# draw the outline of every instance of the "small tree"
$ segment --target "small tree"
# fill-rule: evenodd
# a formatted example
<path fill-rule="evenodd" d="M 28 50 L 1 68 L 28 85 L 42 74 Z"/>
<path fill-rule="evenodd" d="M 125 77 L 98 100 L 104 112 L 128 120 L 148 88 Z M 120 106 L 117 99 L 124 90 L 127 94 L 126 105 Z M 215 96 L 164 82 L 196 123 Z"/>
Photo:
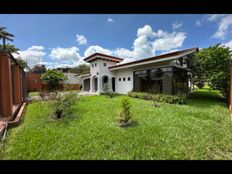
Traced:
<path fill-rule="evenodd" d="M 104 84 L 103 86 L 103 90 L 104 94 L 110 97 L 111 99 L 113 97 L 113 93 L 110 89 L 109 84 Z"/>
<path fill-rule="evenodd" d="M 123 97 L 121 101 L 121 109 L 119 114 L 119 118 L 118 121 L 120 126 L 123 127 L 128 126 L 131 122 L 131 108 L 132 104 L 130 98 L 126 96 L 127 97 Z"/>
<path fill-rule="evenodd" d="M 61 118 L 65 116 L 72 116 L 75 112 L 75 105 L 78 103 L 79 99 L 76 93 L 72 92 L 70 92 L 66 94 L 62 94 L 57 91 L 55 91 L 54 94 L 54 99 L 51 103 L 51 107 L 53 110 L 53 118 L 57 119 Z"/>
<path fill-rule="evenodd" d="M 41 79 L 43 81 L 46 83 L 47 83 L 48 86 L 50 90 L 56 89 L 55 88 L 59 83 L 59 81 L 62 81 L 66 79 L 65 75 L 62 72 L 54 70 L 47 70 L 46 73 L 42 74 Z"/>

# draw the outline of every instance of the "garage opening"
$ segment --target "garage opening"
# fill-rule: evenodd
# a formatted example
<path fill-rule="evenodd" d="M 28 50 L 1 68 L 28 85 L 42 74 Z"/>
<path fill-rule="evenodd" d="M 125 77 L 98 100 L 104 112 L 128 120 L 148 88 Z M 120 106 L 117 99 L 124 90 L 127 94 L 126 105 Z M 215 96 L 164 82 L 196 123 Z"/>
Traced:
<path fill-rule="evenodd" d="M 90 79 L 85 79 L 83 82 L 83 91 L 90 91 Z"/>

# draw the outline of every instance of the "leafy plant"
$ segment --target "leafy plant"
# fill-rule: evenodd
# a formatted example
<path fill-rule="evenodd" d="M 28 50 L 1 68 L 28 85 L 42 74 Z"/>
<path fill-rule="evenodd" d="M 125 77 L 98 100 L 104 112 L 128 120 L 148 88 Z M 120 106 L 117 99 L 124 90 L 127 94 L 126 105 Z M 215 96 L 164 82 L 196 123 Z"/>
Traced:
<path fill-rule="evenodd" d="M 216 44 L 216 45 L 205 48 L 196 53 L 190 63 L 190 67 L 192 75 L 192 78 L 195 84 L 198 82 L 209 82 L 211 85 L 212 89 L 216 89 L 220 90 L 220 91 L 226 100 L 228 101 L 229 97 L 230 79 L 230 68 L 231 54 L 231 50 L 227 47 L 223 46 L 220 44 Z"/>
<path fill-rule="evenodd" d="M 119 124 L 120 127 L 124 127 L 130 125 L 131 121 L 131 108 L 132 104 L 130 98 L 126 96 L 127 97 L 123 97 L 121 101 L 121 109 L 120 111 L 118 120 Z"/>
<path fill-rule="evenodd" d="M 62 81 L 66 79 L 66 77 L 62 72 L 54 70 L 47 70 L 43 75 L 42 73 L 41 80 L 45 82 L 46 82 L 50 90 L 54 90 L 57 85 L 58 85 L 60 81 Z"/>
<path fill-rule="evenodd" d="M 114 94 L 113 93 L 110 89 L 109 84 L 104 84 L 103 87 L 103 92 L 104 90 L 103 94 L 109 96 L 109 98 L 113 98 Z"/>
<path fill-rule="evenodd" d="M 77 103 L 79 99 L 78 98 L 76 93 L 70 92 L 66 94 L 62 94 L 57 91 L 55 92 L 54 93 L 55 99 L 51 104 L 52 107 L 54 112 L 53 113 L 53 118 L 61 118 L 65 116 L 72 115 L 74 112 L 74 107 Z"/>

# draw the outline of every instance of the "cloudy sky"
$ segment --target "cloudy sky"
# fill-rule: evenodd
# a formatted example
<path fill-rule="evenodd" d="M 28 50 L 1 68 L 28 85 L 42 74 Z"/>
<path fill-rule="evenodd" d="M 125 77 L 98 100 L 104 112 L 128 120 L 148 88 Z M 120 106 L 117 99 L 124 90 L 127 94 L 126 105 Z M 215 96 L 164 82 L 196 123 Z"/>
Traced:
<path fill-rule="evenodd" d="M 0 15 L 0 26 L 5 26 L 9 32 L 15 35 L 14 43 L 20 50 L 20 57 L 26 60 L 31 67 L 37 64 L 44 64 L 49 68 L 53 68 L 66 65 L 75 66 L 83 62 L 83 58 L 96 52 L 99 52 L 120 57 L 125 58 L 124 62 L 135 60 L 183 49 L 193 47 L 203 48 L 218 43 L 224 44 L 232 48 L 232 15 L 215 14 L 207 15 L 186 15 L 182 14 L 178 15 L 171 14 L 167 15 L 115 15 L 113 14 L 95 15 L 23 15 Z"/>

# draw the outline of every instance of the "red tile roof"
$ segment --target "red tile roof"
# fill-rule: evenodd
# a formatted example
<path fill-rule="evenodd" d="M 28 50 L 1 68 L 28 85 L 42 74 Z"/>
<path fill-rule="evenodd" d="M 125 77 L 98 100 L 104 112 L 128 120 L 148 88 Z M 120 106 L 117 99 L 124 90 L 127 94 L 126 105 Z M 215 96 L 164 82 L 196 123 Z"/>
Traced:
<path fill-rule="evenodd" d="M 124 59 L 122 58 L 116 57 L 100 53 L 95 53 L 85 58 L 84 61 L 88 62 L 92 62 L 93 60 L 100 59 L 104 59 L 116 62 L 120 62 Z"/>

